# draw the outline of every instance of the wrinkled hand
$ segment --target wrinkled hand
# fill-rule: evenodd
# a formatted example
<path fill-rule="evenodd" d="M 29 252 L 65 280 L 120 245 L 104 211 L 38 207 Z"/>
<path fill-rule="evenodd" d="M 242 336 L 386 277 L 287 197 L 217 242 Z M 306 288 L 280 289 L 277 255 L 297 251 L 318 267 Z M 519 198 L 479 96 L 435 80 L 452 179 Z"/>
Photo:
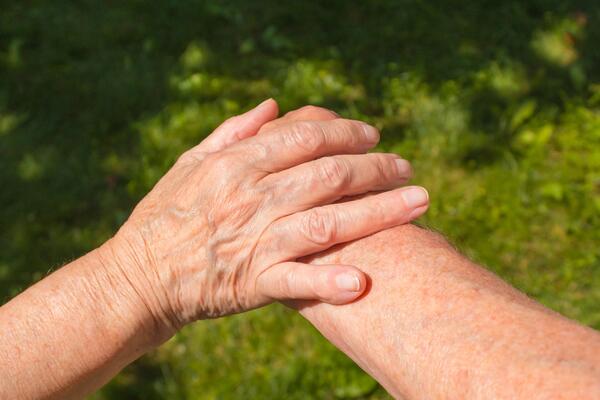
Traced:
<path fill-rule="evenodd" d="M 258 307 L 276 300 L 299 299 L 315 299 L 335 304 L 347 303 L 358 297 L 366 286 L 365 277 L 356 267 L 344 265 L 313 266 L 294 261 L 299 258 L 413 219 L 425 212 L 428 202 L 426 192 L 420 188 L 394 189 L 411 177 L 410 163 L 392 154 L 364 154 L 380 140 L 378 130 L 364 123 L 340 118 L 323 109 L 305 108 L 277 120 L 277 104 L 272 100 L 268 100 L 251 111 L 227 120 L 199 145 L 186 152 L 138 205 L 126 223 L 111 242 L 111 248 L 124 275 L 156 318 L 174 330 L 193 320 L 221 316 Z M 336 202 L 344 197 L 385 190 L 389 191 L 350 201 Z M 303 120 L 316 112 L 314 120 Z"/>

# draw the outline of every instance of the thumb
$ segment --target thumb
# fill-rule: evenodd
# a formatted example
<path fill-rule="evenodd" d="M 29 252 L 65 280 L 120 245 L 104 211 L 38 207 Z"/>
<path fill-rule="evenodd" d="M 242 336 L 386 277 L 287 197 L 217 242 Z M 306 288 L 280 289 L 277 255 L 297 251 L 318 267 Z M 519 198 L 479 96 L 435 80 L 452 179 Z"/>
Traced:
<path fill-rule="evenodd" d="M 352 266 L 340 265 L 313 265 L 294 262 L 285 262 L 273 266 L 263 272 L 257 279 L 257 289 L 260 294 L 274 300 L 290 300 L 294 299 L 317 300 L 332 304 L 346 304 L 358 298 L 366 288 L 366 278 L 363 272 Z"/>
<path fill-rule="evenodd" d="M 224 149 L 232 144 L 256 134 L 262 125 L 276 118 L 278 114 L 278 105 L 274 99 L 270 98 L 259 104 L 259 105 L 243 114 L 232 117 L 225 121 L 218 127 L 205 139 L 198 145 L 198 150 L 205 152 L 215 152 Z"/>

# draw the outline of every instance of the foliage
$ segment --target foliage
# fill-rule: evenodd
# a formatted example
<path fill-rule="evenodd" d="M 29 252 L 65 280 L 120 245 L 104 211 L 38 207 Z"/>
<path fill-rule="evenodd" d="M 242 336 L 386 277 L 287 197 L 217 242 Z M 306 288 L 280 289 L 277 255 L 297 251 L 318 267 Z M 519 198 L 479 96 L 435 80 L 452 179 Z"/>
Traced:
<path fill-rule="evenodd" d="M 380 0 L 364 2 L 185 1 L 45 1 L 11 2 L 0 0 L 0 188 L 0 298 L 7 299 L 53 269 L 102 243 L 120 226 L 136 203 L 184 149 L 196 143 L 226 117 L 242 111 L 272 95 L 285 111 L 310 102 L 332 108 L 344 116 L 371 121 L 383 130 L 381 149 L 397 152 L 414 162 L 418 182 L 430 188 L 433 206 L 422 222 L 445 233 L 465 252 L 541 302 L 592 327 L 600 328 L 600 61 L 600 8 L 595 1 L 546 0 L 461 2 L 454 0 Z M 384 391 L 323 339 L 301 318 L 278 305 L 244 315 L 192 325 L 157 351 L 129 367 L 94 398 L 169 398 L 204 399 L 247 398 L 386 398 Z"/>

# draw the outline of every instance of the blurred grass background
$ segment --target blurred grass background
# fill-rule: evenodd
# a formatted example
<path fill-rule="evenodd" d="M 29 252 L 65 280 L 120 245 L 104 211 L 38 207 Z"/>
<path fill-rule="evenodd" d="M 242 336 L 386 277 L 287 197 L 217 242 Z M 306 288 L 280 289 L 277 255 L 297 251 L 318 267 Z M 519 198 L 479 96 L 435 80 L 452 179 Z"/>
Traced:
<path fill-rule="evenodd" d="M 541 302 L 596 329 L 600 328 L 600 4 L 595 1 L 548 0 L 464 1 L 451 0 L 301 1 L 224 1 L 0 0 L 0 300 L 5 301 L 35 280 L 105 241 L 120 225 L 137 202 L 183 150 L 198 142 L 226 117 L 248 109 L 267 97 L 277 98 L 284 112 L 308 103 L 329 107 L 348 117 L 367 120 L 382 129 L 382 150 L 395 151 L 414 162 L 417 182 L 429 188 L 433 206 L 422 222 L 445 233 L 462 250 Z M 246 314 L 190 326 L 163 347 L 129 366 L 93 399 L 165 399 L 388 399 L 380 387 L 323 339 L 300 317 L 278 305 Z"/>

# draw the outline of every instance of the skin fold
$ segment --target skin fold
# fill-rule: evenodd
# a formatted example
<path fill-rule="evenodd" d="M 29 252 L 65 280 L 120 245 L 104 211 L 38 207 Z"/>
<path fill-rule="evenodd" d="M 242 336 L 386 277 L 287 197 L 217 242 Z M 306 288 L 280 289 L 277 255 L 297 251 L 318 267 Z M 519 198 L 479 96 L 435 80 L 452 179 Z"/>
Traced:
<path fill-rule="evenodd" d="M 304 108 L 277 119 L 277 104 L 269 99 L 248 112 L 227 120 L 199 145 L 187 151 L 136 207 L 125 224 L 107 243 L 46 277 L 0 308 L 0 398 L 36 399 L 47 398 L 80 398 L 103 385 L 127 364 L 164 342 L 186 324 L 199 319 L 219 317 L 259 307 L 277 300 L 312 299 L 340 305 L 358 298 L 366 287 L 366 276 L 354 265 L 338 264 L 315 267 L 297 259 L 411 220 L 427 211 L 428 194 L 422 187 L 399 187 L 411 177 L 410 163 L 393 154 L 367 153 L 379 141 L 379 131 L 363 122 L 344 119 L 326 111 Z M 342 202 L 337 200 L 372 192 L 377 194 Z M 309 118 L 315 111 L 320 117 Z"/>

